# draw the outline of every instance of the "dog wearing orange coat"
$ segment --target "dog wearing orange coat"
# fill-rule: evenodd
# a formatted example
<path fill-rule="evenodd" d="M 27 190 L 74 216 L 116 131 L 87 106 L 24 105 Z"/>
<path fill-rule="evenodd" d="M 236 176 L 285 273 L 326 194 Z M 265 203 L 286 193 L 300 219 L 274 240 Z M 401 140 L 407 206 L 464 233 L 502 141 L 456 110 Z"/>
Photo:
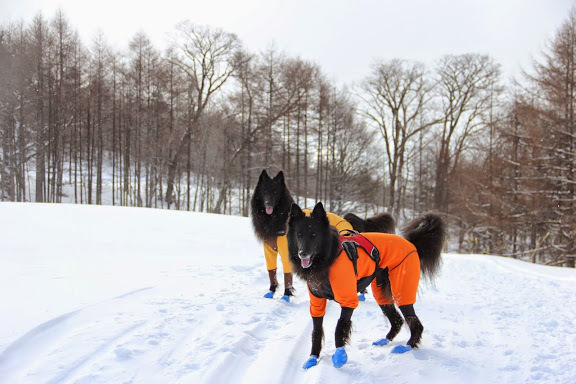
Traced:
<path fill-rule="evenodd" d="M 263 244 L 267 270 L 270 282 L 270 288 L 263 297 L 272 298 L 279 284 L 276 276 L 278 254 L 281 261 L 284 273 L 284 283 L 285 289 L 282 299 L 289 302 L 291 297 L 294 293 L 292 272 L 292 268 L 288 255 L 288 247 L 286 237 L 286 225 L 291 205 L 294 201 L 288 188 L 282 170 L 273 178 L 263 169 L 255 188 L 251 200 L 251 218 L 255 234 Z M 327 214 L 330 224 L 339 230 L 347 228 L 360 231 L 394 233 L 395 229 L 395 221 L 389 213 L 381 213 L 365 220 L 349 212 L 344 219 L 332 213 Z M 362 292 L 360 297 L 364 296 Z"/>
<path fill-rule="evenodd" d="M 339 234 L 329 223 L 322 203 L 318 203 L 309 216 L 297 205 L 292 204 L 288 220 L 287 233 L 289 256 L 295 274 L 307 282 L 310 299 L 310 310 L 313 322 L 311 355 L 302 368 L 307 369 L 317 364 L 322 347 L 323 333 L 323 321 L 327 299 L 335 300 L 341 305 L 341 313 L 335 332 L 336 351 L 332 357 L 333 365 L 338 368 L 347 362 L 345 347 L 349 339 L 352 326 L 351 316 L 358 305 L 357 293 L 371 284 L 373 294 L 384 314 L 390 320 L 391 328 L 386 337 L 373 343 L 375 345 L 385 345 L 398 334 L 405 320 L 408 325 L 411 335 L 406 345 L 400 345 L 393 349 L 392 353 L 402 353 L 419 346 L 424 328 L 414 310 L 415 301 L 421 272 L 430 279 L 439 271 L 446 227 L 442 218 L 435 214 L 426 214 L 410 222 L 403 230 L 404 237 L 382 233 L 359 233 L 352 231 Z M 395 309 L 395 303 L 399 308 L 403 316 Z"/>

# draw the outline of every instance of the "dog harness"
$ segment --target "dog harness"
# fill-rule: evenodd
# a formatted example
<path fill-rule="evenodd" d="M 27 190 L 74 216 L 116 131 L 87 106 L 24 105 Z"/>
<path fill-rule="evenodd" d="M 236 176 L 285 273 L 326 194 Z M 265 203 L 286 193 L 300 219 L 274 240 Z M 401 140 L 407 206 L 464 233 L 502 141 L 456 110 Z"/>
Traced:
<path fill-rule="evenodd" d="M 339 255 L 343 249 L 353 263 L 355 272 L 357 275 L 357 266 L 358 254 L 357 247 L 361 247 L 370 257 L 373 260 L 378 264 L 380 260 L 379 251 L 368 239 L 356 231 L 352 230 L 343 230 L 339 232 L 340 240 L 340 249 L 338 252 Z"/>
<path fill-rule="evenodd" d="M 380 262 L 380 254 L 376 246 L 365 237 L 356 231 L 347 229 L 339 231 L 340 247 L 337 253 L 339 255 L 344 251 L 352 262 L 355 274 L 358 275 L 358 269 L 357 265 L 359 256 L 358 251 L 358 247 L 362 248 L 367 255 L 375 262 L 375 269 L 373 274 L 361 278 L 357 280 L 357 292 L 362 292 L 376 277 L 376 283 L 378 287 L 382 286 L 388 280 L 388 268 L 382 268 L 379 266 Z M 311 292 L 317 297 L 322 298 L 334 299 L 334 295 L 328 278 L 319 280 L 309 280 L 308 285 Z"/>
<path fill-rule="evenodd" d="M 388 277 L 388 268 L 380 268 L 380 255 L 377 247 L 364 236 L 358 232 L 353 230 L 343 230 L 339 232 L 341 245 L 341 250 L 337 253 L 340 254 L 342 250 L 344 250 L 353 264 L 355 273 L 357 274 L 358 247 L 362 248 L 370 257 L 375 262 L 376 268 L 373 276 L 369 276 L 363 279 L 369 279 L 364 286 L 361 278 L 358 284 L 358 288 L 363 288 L 357 292 L 361 292 L 375 276 L 377 286 L 380 287 L 385 284 Z"/>

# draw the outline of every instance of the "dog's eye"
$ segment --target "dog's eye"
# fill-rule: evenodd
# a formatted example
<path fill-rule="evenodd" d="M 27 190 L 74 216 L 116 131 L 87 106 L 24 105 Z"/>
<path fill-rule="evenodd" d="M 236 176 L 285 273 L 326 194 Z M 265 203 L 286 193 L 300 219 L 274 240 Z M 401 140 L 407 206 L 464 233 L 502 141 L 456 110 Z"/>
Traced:
<path fill-rule="evenodd" d="M 313 239 L 314 238 L 316 237 L 316 233 L 315 232 L 311 232 L 310 235 Z"/>

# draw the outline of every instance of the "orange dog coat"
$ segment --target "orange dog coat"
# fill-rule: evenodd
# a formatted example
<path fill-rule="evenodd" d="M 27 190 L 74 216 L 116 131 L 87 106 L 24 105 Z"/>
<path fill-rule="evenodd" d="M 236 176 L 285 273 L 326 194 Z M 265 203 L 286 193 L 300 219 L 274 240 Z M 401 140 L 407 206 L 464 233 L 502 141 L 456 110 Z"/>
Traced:
<path fill-rule="evenodd" d="M 361 233 L 378 249 L 380 256 L 379 268 L 388 268 L 393 300 L 388 300 L 377 285 L 375 277 L 371 283 L 373 295 L 379 305 L 395 303 L 400 306 L 415 303 L 420 276 L 420 261 L 415 246 L 405 239 L 397 235 L 380 233 Z M 376 263 L 362 248 L 358 247 L 357 273 L 355 273 L 353 263 L 344 251 L 340 252 L 333 264 L 329 267 L 328 282 L 333 293 L 333 297 L 342 307 L 357 308 L 359 301 L 357 294 L 357 283 L 359 279 L 374 277 L 376 267 Z M 323 295 L 316 289 L 311 289 L 309 283 L 310 307 L 310 312 L 313 317 L 319 317 L 324 316 L 328 297 L 318 297 Z"/>

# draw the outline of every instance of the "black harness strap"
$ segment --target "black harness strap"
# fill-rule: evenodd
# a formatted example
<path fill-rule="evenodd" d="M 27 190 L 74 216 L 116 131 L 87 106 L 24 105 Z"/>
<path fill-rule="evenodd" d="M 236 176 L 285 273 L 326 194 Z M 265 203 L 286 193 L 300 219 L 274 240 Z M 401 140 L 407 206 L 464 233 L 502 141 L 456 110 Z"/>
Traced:
<path fill-rule="evenodd" d="M 377 286 L 382 286 L 388 280 L 388 269 L 384 267 L 384 269 L 379 266 L 380 260 L 380 255 L 378 249 L 365 237 L 356 231 L 346 229 L 339 232 L 340 235 L 341 249 L 339 253 L 344 250 L 353 264 L 355 274 L 357 274 L 358 247 L 361 247 L 370 257 L 376 264 L 374 276 L 376 279 Z"/>

